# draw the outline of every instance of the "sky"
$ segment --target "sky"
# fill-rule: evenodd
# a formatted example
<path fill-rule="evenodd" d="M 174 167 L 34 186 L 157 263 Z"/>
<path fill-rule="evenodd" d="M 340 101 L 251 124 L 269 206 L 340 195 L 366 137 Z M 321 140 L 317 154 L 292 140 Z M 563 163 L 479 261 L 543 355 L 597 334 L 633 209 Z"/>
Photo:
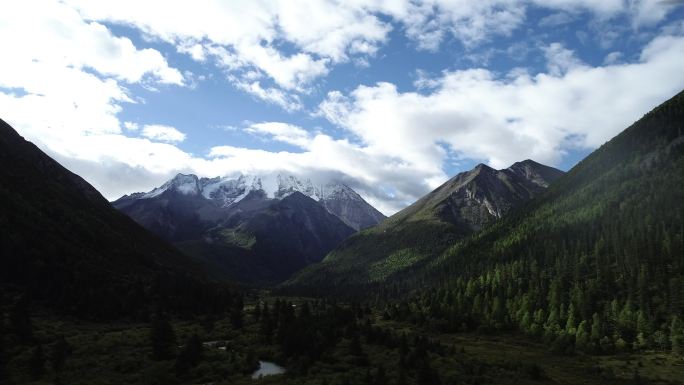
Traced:
<path fill-rule="evenodd" d="M 684 0 L 300 0 L 162 1 L 24 0 L 0 2 L 0 117 L 66 167 L 85 178 L 110 201 L 130 192 L 148 191 L 181 172 L 205 177 L 287 173 L 324 183 L 331 180 L 345 182 L 383 213 L 390 215 L 457 174 L 482 162 L 499 169 L 526 158 L 566 170 L 659 104 L 684 89 Z"/>

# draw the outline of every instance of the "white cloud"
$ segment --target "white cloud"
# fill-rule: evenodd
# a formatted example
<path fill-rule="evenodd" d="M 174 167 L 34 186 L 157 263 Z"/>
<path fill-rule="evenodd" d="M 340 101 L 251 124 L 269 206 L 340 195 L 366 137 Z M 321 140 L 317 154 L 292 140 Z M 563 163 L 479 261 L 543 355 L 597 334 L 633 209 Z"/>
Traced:
<path fill-rule="evenodd" d="M 121 104 L 136 102 L 126 86 L 135 83 L 146 85 L 159 84 L 181 85 L 185 80 L 177 69 L 170 67 L 160 52 L 150 49 L 137 49 L 129 39 L 115 36 L 102 24 L 85 20 L 74 10 L 61 3 L 52 1 L 23 1 L 19 3 L 0 2 L 0 44 L 4 54 L 0 63 L 0 115 L 28 139 L 38 144 L 52 155 L 64 160 L 67 165 L 87 163 L 100 165 L 101 179 L 113 173 L 105 165 L 121 163 L 133 168 L 142 168 L 148 172 L 167 171 L 190 157 L 176 147 L 143 139 L 133 139 L 122 135 L 121 124 L 117 115 L 122 109 Z M 134 122 L 123 123 L 127 131 L 134 131 L 139 127 Z"/>
<path fill-rule="evenodd" d="M 142 136 L 143 136 L 149 139 L 166 142 L 172 143 L 176 143 L 184 141 L 186 137 L 186 135 L 175 128 L 170 126 L 164 125 L 155 124 L 153 125 L 145 125 L 142 130 Z"/>
<path fill-rule="evenodd" d="M 603 21 L 622 15 L 629 15 L 635 27 L 660 21 L 676 5 L 656 0 L 426 0 L 422 1 L 400 0 L 351 0 L 342 2 L 330 0 L 229 1 L 209 0 L 194 5 L 181 0 L 140 2 L 133 0 L 121 0 L 105 4 L 86 0 L 64 0 L 88 19 L 134 26 L 149 36 L 174 44 L 179 52 L 189 54 L 195 61 L 204 62 L 211 58 L 228 72 L 228 79 L 238 88 L 268 102 L 277 104 L 290 111 L 296 109 L 293 100 L 297 94 L 309 92 L 314 81 L 328 74 L 334 65 L 350 61 L 363 64 L 386 43 L 394 21 L 420 49 L 437 50 L 444 40 L 452 36 L 468 47 L 473 47 L 496 36 L 509 35 L 526 21 L 528 7 L 533 6 L 561 12 L 546 18 L 541 23 L 566 23 L 574 12 L 588 11 Z M 169 82 L 179 75 L 160 67 L 158 75 Z M 156 61 L 161 63 L 160 58 L 151 52 L 142 63 Z M 257 82 L 259 77 L 266 77 L 276 85 L 272 87 Z M 135 79 L 139 73 L 132 70 L 126 75 Z"/>
<path fill-rule="evenodd" d="M 622 52 L 616 51 L 612 52 L 611 52 L 605 56 L 603 63 L 604 65 L 608 65 L 617 63 L 621 59 L 623 55 Z"/>
<path fill-rule="evenodd" d="M 525 15 L 525 2 L 516 0 L 486 0 L 472 1 L 434 0 L 413 4 L 411 11 L 401 20 L 406 26 L 407 35 L 418 42 L 418 47 L 429 50 L 436 50 L 447 34 L 451 34 L 467 46 L 471 46 L 496 35 L 508 35 L 524 21 Z"/>
<path fill-rule="evenodd" d="M 653 40 L 643 50 L 637 62 L 588 67 L 561 43 L 546 46 L 548 73 L 532 74 L 521 68 L 502 75 L 483 69 L 444 72 L 435 77 L 419 72 L 417 82 L 422 92 L 404 92 L 389 82 L 357 87 L 353 92 L 331 92 L 320 106 L 320 114 L 346 131 L 348 139 L 340 139 L 282 122 L 263 122 L 249 125 L 246 132 L 298 146 L 299 152 L 275 152 L 216 145 L 204 156 L 192 155 L 175 145 L 186 137 L 173 127 L 120 122 L 118 115 L 124 105 L 137 100 L 129 91 L 130 84 L 158 87 L 193 84 L 195 75 L 175 70 L 158 50 L 137 48 L 128 38 L 115 36 L 106 26 L 113 22 L 142 30 L 146 38 L 165 40 L 198 62 L 213 62 L 226 71 L 228 79 L 238 88 L 289 111 L 303 110 L 302 99 L 337 64 L 347 62 L 367 63 L 386 43 L 393 28 L 400 29 L 421 48 L 433 50 L 452 37 L 471 47 L 520 27 L 531 4 L 570 14 L 587 10 L 603 20 L 629 13 L 636 26 L 661 20 L 667 10 L 650 1 L 534 0 L 471 0 L 303 2 L 283 1 L 204 1 L 200 5 L 177 1 L 121 1 L 105 3 L 82 0 L 0 3 L 0 44 L 5 54 L 0 62 L 0 114 L 24 135 L 95 184 L 110 199 L 125 191 L 150 189 L 179 170 L 209 176 L 246 172 L 273 172 L 277 170 L 348 179 L 369 201 L 390 214 L 445 180 L 444 162 L 462 158 L 482 159 L 499 168 L 526 157 L 555 165 L 571 146 L 595 148 L 646 111 L 684 87 L 680 65 L 684 60 L 684 40 L 681 27 Z"/>
<path fill-rule="evenodd" d="M 307 148 L 311 143 L 311 138 L 308 132 L 302 128 L 294 125 L 280 122 L 262 122 L 260 123 L 254 123 L 245 129 L 246 132 L 256 135 L 264 135 L 269 137 L 274 140 L 294 145 L 301 148 Z"/>
<path fill-rule="evenodd" d="M 277 88 L 269 87 L 263 88 L 260 81 L 244 82 L 236 78 L 230 77 L 236 87 L 253 95 L 264 101 L 277 105 L 287 111 L 296 111 L 302 109 L 303 107 L 298 96 L 296 95 L 286 93 Z"/>
<path fill-rule="evenodd" d="M 0 62 L 0 87 L 23 90 L 21 93 L 0 93 L 0 113 L 29 133 L 29 137 L 47 143 L 57 152 L 66 153 L 70 140 L 81 135 L 116 134 L 121 132 L 120 123 L 116 115 L 121 110 L 120 103 L 134 103 L 123 83 L 148 82 L 182 84 L 183 79 L 178 70 L 170 67 L 158 51 L 149 49 L 138 50 L 129 39 L 114 36 L 103 25 L 83 20 L 76 11 L 60 3 L 48 1 L 27 1 L 15 4 L 0 3 L 0 44 L 5 54 Z"/>
<path fill-rule="evenodd" d="M 566 12 L 559 12 L 543 17 L 539 22 L 539 27 L 556 27 L 567 24 L 572 22 L 575 18 L 574 16 Z"/>
<path fill-rule="evenodd" d="M 441 85 L 427 96 L 411 92 L 400 93 L 393 84 L 380 83 L 372 87 L 359 87 L 348 97 L 333 92 L 320 107 L 321 113 L 331 121 L 355 134 L 370 148 L 387 156 L 401 157 L 408 164 L 423 170 L 423 176 L 439 176 L 446 154 L 438 151 L 438 144 L 443 143 L 459 157 L 484 160 L 495 167 L 504 167 L 522 158 L 530 158 L 549 164 L 557 164 L 570 144 L 587 148 L 597 147 L 657 104 L 684 88 L 684 78 L 678 64 L 684 61 L 684 36 L 663 36 L 653 40 L 644 48 L 640 62 L 592 68 L 577 64 L 570 52 L 557 45 L 548 46 L 551 73 L 531 76 L 523 72 L 501 79 L 483 68 L 446 73 L 436 80 Z"/>
<path fill-rule="evenodd" d="M 140 128 L 139 124 L 138 124 L 134 122 L 127 121 L 123 123 L 124 127 L 129 131 L 138 131 Z"/>
<path fill-rule="evenodd" d="M 284 92 L 307 92 L 312 81 L 328 73 L 331 65 L 349 60 L 350 55 L 373 55 L 392 27 L 374 14 L 375 9 L 367 9 L 362 3 L 324 1 L 312 2 L 300 0 L 229 2 L 214 0 L 191 5 L 183 1 L 163 1 L 163 12 L 159 12 L 159 3 L 153 1 L 142 4 L 138 1 L 124 0 L 106 4 L 81 0 L 66 0 L 68 4 L 76 8 L 88 19 L 118 23 L 137 27 L 148 35 L 175 44 L 179 52 L 187 53 L 196 60 L 203 61 L 213 56 L 217 63 L 230 71 L 229 77 L 237 87 L 265 100 L 290 108 L 294 105 L 275 95 L 275 89 L 264 92 L 267 88 L 241 76 L 256 71 L 272 80 Z M 296 51 L 288 54 L 280 47 L 285 42 Z"/>
<path fill-rule="evenodd" d="M 140 82 L 145 76 L 149 76 L 155 81 L 162 83 L 181 85 L 184 79 L 178 70 L 170 67 L 159 51 L 152 49 L 137 49 L 128 38 L 115 37 L 104 25 L 94 22 L 87 22 L 74 10 L 57 2 L 28 0 L 20 3 L 1 3 L 0 8 L 0 44 L 4 51 L 12 54 L 3 56 L 3 61 L 8 61 L 14 65 L 21 65 L 32 61 L 65 67 L 94 70 L 103 75 L 112 77 L 129 83 Z"/>
<path fill-rule="evenodd" d="M 561 43 L 555 42 L 543 49 L 547 64 L 547 68 L 550 74 L 554 76 L 560 76 L 571 70 L 579 69 L 584 66 L 584 63 L 576 57 L 573 51 L 565 48 Z"/>

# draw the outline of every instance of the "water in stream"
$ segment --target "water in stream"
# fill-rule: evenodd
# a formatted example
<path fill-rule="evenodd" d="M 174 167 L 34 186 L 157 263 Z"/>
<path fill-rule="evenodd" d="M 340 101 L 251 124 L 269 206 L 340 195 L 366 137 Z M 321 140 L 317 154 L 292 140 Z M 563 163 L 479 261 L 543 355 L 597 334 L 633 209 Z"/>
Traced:
<path fill-rule="evenodd" d="M 252 375 L 252 379 L 257 379 L 266 376 L 273 375 L 277 375 L 285 373 L 285 369 L 282 367 L 272 362 L 264 361 L 259 361 L 259 369 L 255 371 Z"/>

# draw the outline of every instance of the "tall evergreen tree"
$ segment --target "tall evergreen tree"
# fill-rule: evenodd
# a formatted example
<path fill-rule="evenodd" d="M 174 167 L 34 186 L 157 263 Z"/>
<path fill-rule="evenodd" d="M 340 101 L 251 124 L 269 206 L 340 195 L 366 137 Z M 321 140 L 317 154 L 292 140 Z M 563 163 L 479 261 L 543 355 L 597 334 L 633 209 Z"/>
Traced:
<path fill-rule="evenodd" d="M 670 341 L 672 349 L 673 354 L 680 355 L 684 355 L 684 326 L 682 322 L 678 316 L 674 316 L 671 323 L 670 328 Z"/>
<path fill-rule="evenodd" d="M 44 347 L 40 344 L 33 348 L 29 362 L 31 376 L 35 379 L 40 379 L 45 373 L 45 357 L 43 348 Z"/>
<path fill-rule="evenodd" d="M 174 357 L 176 348 L 176 336 L 173 327 L 167 319 L 163 317 L 157 317 L 152 321 L 150 333 L 150 340 L 152 351 L 152 358 L 155 360 L 167 360 Z"/>

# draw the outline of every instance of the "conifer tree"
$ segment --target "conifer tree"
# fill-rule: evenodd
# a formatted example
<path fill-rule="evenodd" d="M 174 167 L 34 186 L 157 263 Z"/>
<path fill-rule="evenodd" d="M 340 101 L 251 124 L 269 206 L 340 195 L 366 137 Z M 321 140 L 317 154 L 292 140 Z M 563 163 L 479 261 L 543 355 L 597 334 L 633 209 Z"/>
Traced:
<path fill-rule="evenodd" d="M 150 334 L 150 341 L 152 349 L 152 358 L 155 360 L 166 360 L 171 358 L 175 355 L 176 343 L 176 337 L 172 326 L 166 318 L 160 317 L 156 317 L 152 322 Z"/>
<path fill-rule="evenodd" d="M 672 349 L 673 354 L 678 355 L 684 355 L 684 326 L 678 316 L 674 316 L 671 323 L 670 328 L 670 341 Z"/>
<path fill-rule="evenodd" d="M 40 343 L 32 351 L 31 357 L 29 362 L 31 375 L 32 375 L 34 379 L 38 379 L 42 377 L 45 373 L 45 357 L 43 347 Z"/>

